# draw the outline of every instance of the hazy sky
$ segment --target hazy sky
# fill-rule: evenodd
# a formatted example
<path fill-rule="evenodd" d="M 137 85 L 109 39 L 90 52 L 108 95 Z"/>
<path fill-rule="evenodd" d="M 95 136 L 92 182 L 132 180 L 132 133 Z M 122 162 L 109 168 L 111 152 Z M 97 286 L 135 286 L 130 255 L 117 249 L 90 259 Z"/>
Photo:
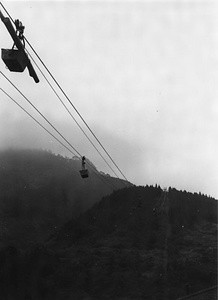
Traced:
<path fill-rule="evenodd" d="M 218 136 L 217 116 L 218 112 L 217 88 L 218 62 L 217 48 L 218 44 L 217 25 L 218 13 L 216 1 L 163 1 L 40 1 L 4 1 L 3 3 L 14 19 L 19 18 L 25 26 L 25 35 L 80 112 L 129 180 L 136 184 L 159 184 L 163 187 L 170 186 L 191 191 L 199 191 L 218 197 L 218 174 L 217 170 Z M 10 73 L 1 60 L 0 68 L 22 91 L 56 126 L 82 154 L 86 155 L 99 169 L 111 174 L 104 162 L 77 127 L 39 73 L 40 83 L 36 84 L 28 75 L 27 69 L 24 73 Z M 45 148 L 71 157 L 71 154 L 50 137 L 4 95 L 0 92 L 0 147 L 17 146 Z M 0 86 L 16 99 L 32 113 L 36 115 L 23 99 L 0 75 Z M 4 25 L 0 22 L 0 48 L 10 48 L 12 43 Z"/>

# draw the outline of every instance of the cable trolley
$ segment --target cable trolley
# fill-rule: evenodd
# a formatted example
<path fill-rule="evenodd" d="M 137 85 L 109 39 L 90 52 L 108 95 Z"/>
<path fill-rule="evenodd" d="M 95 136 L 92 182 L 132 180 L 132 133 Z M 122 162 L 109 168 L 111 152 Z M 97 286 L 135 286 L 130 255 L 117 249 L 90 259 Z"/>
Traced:
<path fill-rule="evenodd" d="M 9 70 L 13 72 L 23 72 L 27 66 L 29 73 L 29 74 L 34 80 L 38 84 L 39 80 L 36 73 L 26 52 L 25 51 L 25 39 L 23 35 L 24 29 L 25 28 L 22 23 L 18 20 L 15 20 L 14 25 L 15 23 L 16 31 L 15 30 L 9 18 L 3 16 L 2 12 L 0 10 L 0 18 L 6 27 L 14 42 L 12 49 L 1 49 L 1 57 L 4 62 Z"/>
<path fill-rule="evenodd" d="M 89 172 L 87 168 L 86 170 L 86 166 L 85 163 L 86 165 L 85 161 L 86 159 L 84 155 L 82 158 L 82 169 L 79 171 L 82 178 L 85 179 L 83 178 L 88 178 L 89 176 Z"/>

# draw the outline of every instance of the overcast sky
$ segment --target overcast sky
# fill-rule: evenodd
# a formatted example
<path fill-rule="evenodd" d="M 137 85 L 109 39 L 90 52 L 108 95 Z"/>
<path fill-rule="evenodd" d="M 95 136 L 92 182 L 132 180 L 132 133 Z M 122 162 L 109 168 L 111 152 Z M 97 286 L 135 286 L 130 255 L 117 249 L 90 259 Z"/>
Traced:
<path fill-rule="evenodd" d="M 154 184 L 210 194 L 218 199 L 218 174 L 217 170 L 218 136 L 217 116 L 218 112 L 217 88 L 218 62 L 217 48 L 218 44 L 217 27 L 218 12 L 216 1 L 163 1 L 156 1 L 45 1 L 4 1 L 3 3 L 13 18 L 21 20 L 25 26 L 25 35 L 60 84 L 66 93 L 129 180 L 137 185 Z M 39 73 L 40 83 L 36 84 L 28 74 L 27 70 L 23 73 L 12 73 L 7 70 L 1 60 L 0 68 L 21 90 L 55 125 L 80 152 L 88 157 L 101 170 L 107 173 L 111 172 L 93 147 L 88 142 Z M 40 128 L 0 91 L 0 147 L 19 146 L 49 149 L 57 153 L 69 156 L 72 155 Z M 0 86 L 36 116 L 33 111 L 10 85 L 0 76 Z M 12 43 L 4 25 L 0 22 L 0 48 L 10 48 Z"/>

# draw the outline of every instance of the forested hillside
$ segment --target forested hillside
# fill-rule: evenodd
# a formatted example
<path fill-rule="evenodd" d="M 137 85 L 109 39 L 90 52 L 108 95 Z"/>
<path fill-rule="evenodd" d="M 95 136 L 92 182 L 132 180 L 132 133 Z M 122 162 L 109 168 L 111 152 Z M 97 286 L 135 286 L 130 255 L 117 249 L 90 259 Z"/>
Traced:
<path fill-rule="evenodd" d="M 125 186 L 122 181 L 106 175 L 100 176 L 94 165 L 92 169 L 88 168 L 90 173 L 90 177 L 84 180 L 80 177 L 81 161 L 76 157 L 71 159 L 56 155 L 46 151 L 36 150 L 8 150 L 0 152 L 0 226 L 1 232 L 0 247 L 10 244 L 22 247 L 31 242 L 41 242 L 48 237 L 50 233 L 58 229 L 60 225 L 77 216 L 89 208 L 104 196 L 111 193 L 113 189 L 118 189 Z M 107 185 L 102 178 L 102 177 L 107 179 Z"/>
<path fill-rule="evenodd" d="M 190 293 L 215 285 L 217 281 L 217 200 L 204 195 L 182 191 L 171 188 L 167 191 L 163 191 L 160 187 L 144 186 L 146 187 L 131 187 L 116 191 L 112 195 L 104 197 L 100 202 L 95 204 L 92 208 L 77 218 L 73 218 L 68 222 L 45 243 L 33 246 L 24 252 L 12 247 L 3 248 L 0 253 L 1 279 L 0 292 L 6 298 L 9 294 L 16 295 L 18 300 L 27 297 L 35 299 L 140 299 L 173 300 Z"/>
<path fill-rule="evenodd" d="M 72 286 L 74 291 L 81 291 L 96 299 L 174 299 L 216 284 L 217 272 L 216 268 L 217 262 L 217 200 L 204 195 L 182 191 L 171 188 L 167 191 L 163 191 L 160 187 L 144 186 L 146 187 L 132 187 L 118 191 L 105 198 L 77 220 L 73 220 L 67 223 L 53 240 L 54 249 L 66 258 L 72 271 L 68 270 L 68 277 L 78 275 L 77 284 Z"/>

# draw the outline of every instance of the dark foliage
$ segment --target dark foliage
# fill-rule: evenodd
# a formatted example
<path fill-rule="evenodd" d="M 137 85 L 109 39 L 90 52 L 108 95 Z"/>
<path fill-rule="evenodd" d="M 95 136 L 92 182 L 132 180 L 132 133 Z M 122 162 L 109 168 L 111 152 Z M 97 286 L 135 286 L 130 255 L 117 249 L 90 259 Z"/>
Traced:
<path fill-rule="evenodd" d="M 51 233 L 56 231 L 64 223 L 88 209 L 96 202 L 100 201 L 102 197 L 112 192 L 110 186 L 104 184 L 96 175 L 93 170 L 89 170 L 91 176 L 84 181 L 80 176 L 79 171 L 81 167 L 81 163 L 76 156 L 71 159 L 56 155 L 46 151 L 36 150 L 9 150 L 0 152 L 0 224 L 1 232 L 0 247 L 10 244 L 23 247 L 30 243 L 43 242 Z M 113 183 L 117 189 L 123 186 L 122 181 L 111 177 L 107 176 L 107 181 Z"/>
<path fill-rule="evenodd" d="M 38 234 L 42 240 L 21 248 L 5 245 L 0 249 L 0 291 L 1 299 L 55 299 L 140 299 L 173 300 L 185 295 L 187 291 L 191 293 L 215 285 L 217 281 L 216 275 L 217 249 L 217 200 L 201 194 L 178 191 L 171 188 L 166 192 L 157 186 L 131 187 L 115 191 L 109 196 L 104 196 L 100 202 L 96 202 L 89 210 L 82 214 L 70 216 L 62 226 L 52 234 L 45 243 L 45 236 Z M 37 231 L 31 223 L 31 230 L 22 225 L 18 231 L 14 230 L 19 223 L 36 220 L 47 229 L 48 220 L 58 218 L 59 212 L 63 217 L 65 204 L 68 212 L 77 206 L 69 201 L 70 192 L 81 184 L 79 177 L 73 181 L 74 187 L 67 185 L 68 176 L 74 172 L 72 167 L 73 161 L 62 158 L 49 153 L 40 152 L 37 164 L 29 174 L 21 176 L 23 168 L 23 164 L 19 167 L 20 161 L 5 165 L 1 172 L 7 175 L 1 177 L 5 189 L 1 204 L 2 214 L 2 228 L 4 228 L 4 219 L 13 223 L 6 226 L 14 246 L 14 235 L 18 233 L 23 237 L 17 236 L 17 240 L 27 238 Z M 98 187 L 94 182 L 84 197 L 79 200 L 94 204 L 95 201 L 89 199 Z M 8 177 L 14 179 L 11 191 Z M 28 188 L 28 192 L 20 188 L 24 183 Z M 27 164 L 28 152 L 22 157 Z M 32 157 L 28 164 L 28 170 L 31 170 Z M 79 190 L 75 190 L 75 198 L 80 194 Z M 32 204 L 26 207 L 22 204 L 29 202 Z M 41 167 L 39 161 L 44 156 Z M 33 208 L 34 201 L 39 201 Z M 46 203 L 40 201 L 41 196 Z"/>
<path fill-rule="evenodd" d="M 160 187 L 146 187 L 133 187 L 114 192 L 112 195 L 108 196 L 75 221 L 68 222 L 52 240 L 50 245 L 67 260 L 66 266 L 71 265 L 72 271 L 78 275 L 76 281 L 79 285 L 78 289 L 93 299 L 173 299 L 186 295 L 187 287 L 190 293 L 216 284 L 217 219 L 217 203 L 215 199 L 198 194 L 193 194 L 170 189 L 167 193 L 162 191 Z M 69 278 L 73 274 L 69 270 Z"/>

